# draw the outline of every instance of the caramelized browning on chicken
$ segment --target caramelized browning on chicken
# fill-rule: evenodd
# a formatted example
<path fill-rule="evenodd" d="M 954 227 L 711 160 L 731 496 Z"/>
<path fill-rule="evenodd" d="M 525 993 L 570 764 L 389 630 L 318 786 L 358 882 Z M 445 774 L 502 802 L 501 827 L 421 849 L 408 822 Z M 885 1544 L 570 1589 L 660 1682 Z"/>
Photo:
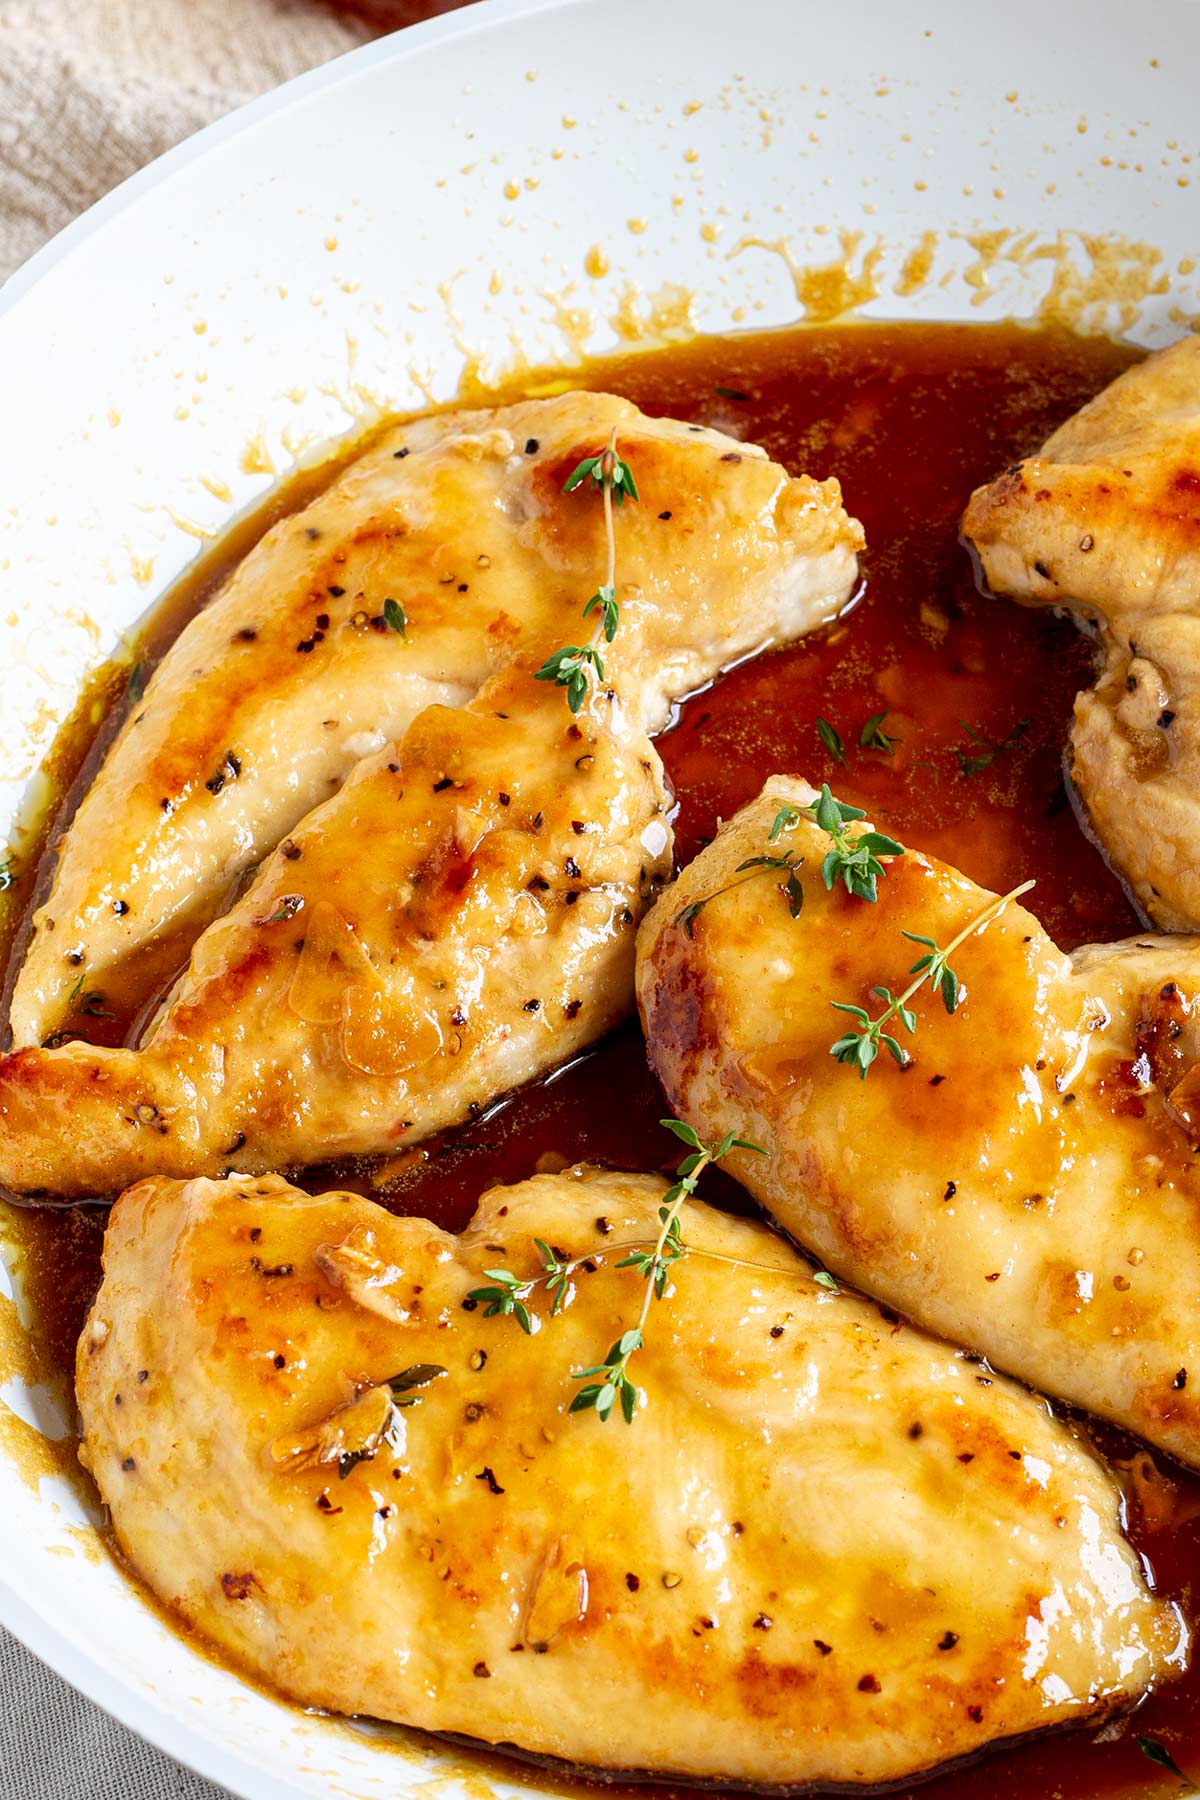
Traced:
<path fill-rule="evenodd" d="M 1118 1527 L 1118 1492 L 1090 1454 L 1029 1395 L 857 1297 L 820 1288 L 795 1253 L 769 1230 L 690 1205 L 684 1219 L 692 1254 L 679 1265 L 630 1370 L 642 1394 L 633 1425 L 568 1413 L 574 1380 L 636 1316 L 643 1284 L 618 1258 L 657 1233 L 662 1181 L 579 1168 L 488 1193 L 461 1239 L 344 1193 L 308 1198 L 276 1178 L 143 1182 L 121 1198 L 108 1229 L 103 1285 L 80 1343 L 77 1372 L 86 1450 L 124 1553 L 154 1591 L 216 1645 L 302 1703 L 460 1733 L 609 1770 L 787 1783 L 900 1781 L 1019 1733 L 1099 1718 L 1136 1697 L 1185 1654 L 1185 1632 L 1175 1609 L 1153 1599 Z M 577 1262 L 563 1309 L 552 1318 L 544 1289 L 531 1298 L 535 1334 L 463 1302 L 495 1263 L 536 1276 L 535 1235 Z"/>
<path fill-rule="evenodd" d="M 180 1175 L 287 1166 L 394 1147 L 478 1112 L 487 1102 L 560 1063 L 615 1024 L 631 1001 L 635 922 L 670 867 L 670 838 L 658 756 L 611 689 L 596 694 L 574 719 L 558 689 L 516 672 L 498 678 L 462 710 L 431 707 L 410 729 L 402 745 L 361 762 L 339 793 L 311 814 L 270 858 L 242 900 L 200 938 L 189 968 L 140 1049 L 108 1049 L 79 1042 L 17 1052 L 0 1061 L 0 1178 L 13 1188 L 62 1194 L 111 1193 L 151 1171 Z"/>
<path fill-rule="evenodd" d="M 736 871 L 764 853 L 780 807 L 806 808 L 816 797 L 803 782 L 775 777 L 660 898 L 639 934 L 639 997 L 653 1064 L 675 1108 L 705 1137 L 733 1130 L 770 1150 L 770 1161 L 736 1152 L 730 1166 L 783 1226 L 837 1272 L 914 1319 L 1044 1390 L 1127 1426 L 1186 1462 L 1200 1466 L 1200 1173 L 1195 1152 L 1200 1141 L 1200 939 L 1150 939 L 1060 954 L 1031 914 L 1014 902 L 950 958 L 962 988 L 953 1016 L 927 986 L 914 1000 L 915 1033 L 894 1022 L 903 1068 L 884 1049 L 865 1079 L 830 1054 L 850 1019 L 834 1002 L 882 1013 L 881 986 L 899 995 L 926 946 L 905 939 L 904 931 L 944 946 L 994 898 L 949 867 L 912 852 L 887 862 L 875 904 L 825 886 L 817 872 L 831 840 L 807 817 L 775 837 L 771 852 L 803 857 L 799 916 L 781 870 Z"/>
<path fill-rule="evenodd" d="M 623 626 L 608 661 L 634 714 L 651 733 L 664 725 L 671 702 L 750 650 L 796 637 L 839 612 L 852 590 L 862 529 L 842 511 L 838 483 L 791 479 L 759 450 L 698 427 L 644 417 L 633 405 L 604 394 L 575 393 L 483 412 L 448 413 L 391 429 L 303 511 L 278 523 L 175 642 L 121 731 L 68 831 L 12 1000 L 14 1045 L 38 1045 L 64 1028 L 87 1026 L 79 1001 L 137 1003 L 182 965 L 197 934 L 226 904 L 239 878 L 336 791 L 355 764 L 401 735 L 429 704 L 460 706 L 514 659 L 531 666 L 579 633 L 582 604 L 604 578 L 603 508 L 594 492 L 562 493 L 565 478 L 616 429 L 643 496 L 619 512 L 619 588 Z M 407 617 L 403 635 L 387 621 Z"/>
<path fill-rule="evenodd" d="M 1106 661 L 1096 685 L 1077 697 L 1071 751 L 1072 778 L 1092 826 L 1146 914 L 1168 930 L 1200 927 L 1200 863 L 1195 849 L 1200 831 L 1200 338 L 1190 337 L 1128 370 L 1048 440 L 1043 449 L 973 495 L 963 529 L 977 549 L 990 588 L 1027 603 L 1067 606 L 1098 623 Z"/>

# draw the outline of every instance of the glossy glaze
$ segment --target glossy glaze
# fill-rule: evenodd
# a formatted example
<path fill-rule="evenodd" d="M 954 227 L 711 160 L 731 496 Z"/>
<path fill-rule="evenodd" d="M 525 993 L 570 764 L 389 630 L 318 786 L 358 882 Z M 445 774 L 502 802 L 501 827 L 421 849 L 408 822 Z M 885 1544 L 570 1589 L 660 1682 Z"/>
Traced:
<path fill-rule="evenodd" d="M 867 594 L 851 620 L 737 670 L 689 703 L 658 746 L 677 794 L 677 849 L 684 860 L 760 787 L 766 772 L 802 764 L 881 816 L 904 816 L 907 841 L 952 859 L 978 882 L 997 883 L 1016 862 L 1039 876 L 1033 909 L 1063 947 L 1133 931 L 1137 918 L 1097 853 L 1077 829 L 1060 778 L 1073 695 L 1091 679 L 1093 650 L 1074 628 L 1047 615 L 981 600 L 955 533 L 968 492 L 1043 439 L 1135 357 L 1103 341 L 1006 328 L 857 326 L 699 342 L 589 368 L 583 378 L 629 396 L 650 412 L 674 414 L 752 438 L 790 466 L 843 477 L 848 506 L 868 527 Z M 673 1166 L 672 1145 L 656 1124 L 665 1102 L 647 1071 L 640 1032 L 624 1027 L 581 1062 L 470 1126 L 396 1155 L 306 1176 L 318 1187 L 353 1185 L 455 1231 L 465 1225 L 484 1186 L 583 1157 L 643 1170 Z M 1177 1792 L 1177 1784 L 1141 1756 L 1138 1735 L 1162 1740 L 1185 1769 L 1200 1772 L 1200 1678 L 1165 1683 L 1118 1735 L 1099 1743 L 1079 1732 L 1019 1748 L 918 1790 L 933 1800 L 1117 1800 Z M 1110 1430 L 1098 1435 L 1128 1494 L 1130 1529 L 1165 1590 L 1192 1609 L 1191 1591 L 1200 1569 L 1200 1484 Z M 57 1215 L 30 1208 L 9 1220 L 26 1253 L 37 1329 L 64 1369 L 98 1271 L 96 1231 L 65 1232 Z M 312 497 L 312 476 L 273 495 L 268 512 L 235 531 L 153 620 L 147 645 L 155 656 L 265 527 Z M 63 824 L 70 818 L 72 778 L 90 779 L 91 707 L 124 692 L 125 673 L 102 679 L 55 750 Z M 1028 729 L 984 771 L 962 778 L 957 750 L 970 747 L 961 718 L 1002 740 L 1026 716 Z M 861 722 L 887 703 L 904 714 L 886 721 L 907 740 L 893 758 L 854 751 Z M 819 712 L 837 723 L 849 745 L 844 769 L 817 742 L 813 722 Z M 732 1180 L 710 1175 L 704 1186 L 724 1206 L 744 1210 L 749 1201 Z M 27 904 L 37 864 L 32 855 L 10 895 L 9 929 Z M 87 1022 L 96 1038 L 125 1031 L 129 1019 Z M 679 1785 L 638 1790 L 665 1800 L 689 1800 Z"/>
<path fill-rule="evenodd" d="M 611 396 L 571 395 L 394 429 L 303 512 L 278 524 L 168 651 L 71 824 L 12 998 L 17 1048 L 0 1063 L 0 1180 L 23 1194 L 114 1194 L 141 1174 L 256 1170 L 390 1148 L 466 1118 L 594 1041 L 629 1009 L 632 926 L 669 862 L 671 836 L 648 731 L 662 728 L 672 702 L 748 650 L 794 639 L 844 608 L 855 580 L 861 532 L 842 510 L 836 484 L 789 477 L 759 451 L 698 427 L 647 419 Z M 181 890 L 198 922 L 247 859 L 263 858 L 247 892 L 197 937 L 186 972 L 132 1047 L 29 1043 L 58 996 L 76 1019 L 111 1011 L 104 983 L 163 928 L 174 934 Z M 596 494 L 563 486 L 582 458 L 617 433 L 644 495 L 618 511 L 621 626 L 579 716 L 535 672 L 577 624 L 605 569 L 604 511 Z M 100 936 L 84 942 L 68 915 L 80 891 Z M 114 816 L 128 829 L 109 856 Z"/>
<path fill-rule="evenodd" d="M 664 1182 L 579 1168 L 489 1192 L 460 1240 L 349 1195 L 306 1196 L 275 1178 L 138 1184 L 115 1207 L 105 1247 L 105 1280 L 80 1342 L 78 1376 L 85 1450 L 125 1554 L 158 1595 L 219 1646 L 302 1702 L 501 1741 L 587 1765 L 769 1782 L 893 1781 L 1002 1739 L 1068 1721 L 1099 1720 L 1172 1666 L 1184 1647 L 1175 1609 L 1152 1600 L 1118 1526 L 1118 1489 L 1035 1398 L 857 1297 L 826 1292 L 778 1236 L 696 1204 L 686 1218 L 694 1253 L 676 1268 L 631 1369 L 640 1397 L 632 1423 L 569 1411 L 585 1370 L 636 1317 L 644 1286 L 620 1255 L 654 1238 Z M 498 1261 L 525 1278 L 539 1269 L 538 1237 L 573 1262 L 560 1310 L 531 1294 L 531 1334 L 468 1298 Z"/>

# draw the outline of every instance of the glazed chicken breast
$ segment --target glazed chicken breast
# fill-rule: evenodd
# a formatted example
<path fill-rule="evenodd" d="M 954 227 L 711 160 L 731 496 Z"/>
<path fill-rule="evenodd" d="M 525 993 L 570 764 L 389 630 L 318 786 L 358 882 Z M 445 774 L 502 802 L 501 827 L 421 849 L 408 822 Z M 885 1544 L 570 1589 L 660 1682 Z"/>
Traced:
<path fill-rule="evenodd" d="M 629 1368 L 640 1398 L 632 1424 L 569 1411 L 579 1376 L 636 1317 L 645 1285 L 618 1257 L 656 1236 L 663 1181 L 578 1168 L 487 1193 L 461 1238 L 345 1193 L 305 1196 L 277 1178 L 143 1182 L 122 1196 L 107 1231 L 104 1280 L 80 1343 L 77 1369 L 86 1459 L 110 1508 L 119 1547 L 152 1591 L 220 1649 L 300 1703 L 462 1734 L 602 1770 L 773 1783 L 898 1781 L 1031 1730 L 1095 1720 L 1132 1701 L 1187 1652 L 1176 1609 L 1153 1598 L 1118 1525 L 1118 1494 L 1109 1476 L 1035 1398 L 856 1296 L 819 1287 L 800 1258 L 770 1230 L 690 1204 L 683 1215 L 688 1245 Z M 538 1237 L 574 1264 L 557 1313 L 542 1287 L 528 1294 L 532 1335 L 469 1298 L 497 1263 L 531 1280 L 542 1268 Z"/>
<path fill-rule="evenodd" d="M 461 710 L 435 706 L 420 716 L 399 746 L 362 761 L 335 797 L 311 813 L 270 857 L 242 900 L 203 933 L 184 976 L 139 1049 L 108 1049 L 77 1041 L 0 1058 L 0 1179 L 14 1189 L 66 1195 L 113 1193 L 148 1172 L 182 1175 L 265 1169 L 395 1148 L 480 1111 L 486 1103 L 563 1062 L 614 1025 L 632 1001 L 635 924 L 672 863 L 661 764 L 648 738 L 611 687 L 571 715 L 560 689 L 516 671 L 500 676 Z"/>
<path fill-rule="evenodd" d="M 1200 337 L 1190 337 L 1130 368 L 1051 437 L 1038 455 L 1015 465 L 973 496 L 962 523 L 992 590 L 1027 603 L 1069 607 L 1098 628 L 1105 661 L 1095 685 L 1077 697 L 1069 763 L 1075 788 L 1092 828 L 1148 917 L 1167 930 L 1200 929 L 1200 861 L 1194 852 L 1200 833 Z"/>
<path fill-rule="evenodd" d="M 996 899 L 950 867 L 914 852 L 882 859 L 874 904 L 820 875 L 833 841 L 810 814 L 817 795 L 802 781 L 775 777 L 660 898 L 639 934 L 638 993 L 652 1063 L 676 1111 L 706 1138 L 734 1131 L 769 1150 L 769 1160 L 736 1151 L 728 1164 L 771 1215 L 838 1275 L 1037 1388 L 1122 1424 L 1188 1464 L 1200 1466 L 1200 939 L 1148 938 L 1061 954 L 1031 913 L 1013 901 L 950 954 L 956 1010 L 927 983 L 910 1000 L 914 1031 L 896 1013 L 866 1077 L 831 1049 L 903 994 L 925 958 L 949 947 Z M 795 870 L 761 866 L 765 854 L 801 861 Z M 845 827 L 851 844 L 869 827 L 866 821 Z"/>
<path fill-rule="evenodd" d="M 841 508 L 838 484 L 791 477 L 760 450 L 696 426 L 650 418 L 613 396 L 580 392 L 483 411 L 446 413 L 387 430 L 304 509 L 276 523 L 173 644 L 131 710 L 63 839 L 11 1001 L 12 1044 L 22 1048 L 86 1024 L 100 1003 L 132 1011 L 178 974 L 198 933 L 226 907 L 239 879 L 337 790 L 355 765 L 401 736 L 428 705 L 461 706 L 513 660 L 530 666 L 583 631 L 581 607 L 604 578 L 605 536 L 602 500 L 591 488 L 562 493 L 579 459 L 602 450 L 614 429 L 643 497 L 620 508 L 618 586 L 623 628 L 607 659 L 633 714 L 650 733 L 664 725 L 671 702 L 751 650 L 795 638 L 838 613 L 851 593 L 863 533 Z"/>

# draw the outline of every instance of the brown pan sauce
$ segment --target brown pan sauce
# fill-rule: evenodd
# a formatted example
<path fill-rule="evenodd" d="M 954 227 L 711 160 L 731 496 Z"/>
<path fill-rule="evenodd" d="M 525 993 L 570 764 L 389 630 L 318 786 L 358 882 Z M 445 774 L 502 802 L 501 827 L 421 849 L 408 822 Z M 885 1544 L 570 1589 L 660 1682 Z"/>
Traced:
<path fill-rule="evenodd" d="M 1061 770 L 1074 693 L 1091 679 L 1093 647 L 1070 623 L 980 596 L 956 527 L 969 490 L 1039 444 L 1049 431 L 1137 356 L 1106 340 L 1013 326 L 860 324 L 709 339 L 592 363 L 571 384 L 614 389 L 647 410 L 712 425 L 759 443 L 793 470 L 841 478 L 847 506 L 864 521 L 868 541 L 863 598 L 843 619 L 794 647 L 746 663 L 688 702 L 658 744 L 677 798 L 677 854 L 683 862 L 774 772 L 796 772 L 867 809 L 881 827 L 1000 891 L 1035 875 L 1030 905 L 1063 947 L 1127 935 L 1140 927 L 1126 895 L 1076 821 Z M 457 1130 L 387 1161 L 306 1171 L 304 1187 L 351 1186 L 398 1210 L 461 1228 L 485 1186 L 585 1158 L 636 1170 L 673 1166 L 673 1143 L 656 1123 L 666 1110 L 632 1023 L 577 1063 Z M 1117 1735 L 1099 1744 L 1080 1732 L 1032 1743 L 920 1788 L 929 1800 L 1106 1800 L 1179 1791 L 1178 1781 L 1146 1760 L 1137 1739 L 1154 1738 L 1200 1783 L 1200 1656 L 1194 1672 L 1156 1694 Z M 1200 1622 L 1200 1483 L 1106 1428 L 1088 1427 L 1126 1488 L 1130 1532 L 1161 1587 Z M 32 1306 L 44 1348 L 65 1375 L 98 1272 L 103 1211 L 25 1209 L 16 1216 Z M 42 848 L 60 831 L 126 707 L 127 669 L 99 674 L 50 758 L 57 803 L 47 817 Z M 149 665 L 273 519 L 303 504 L 329 473 L 300 476 L 242 524 L 160 606 L 142 638 Z M 48 874 L 29 855 L 0 921 L 17 956 L 33 894 Z M 752 1208 L 731 1180 L 711 1177 L 708 1197 L 744 1212 Z M 879 712 L 891 751 L 859 744 L 868 721 Z M 125 1016 L 101 1027 L 110 1042 L 130 1033 L 138 1009 L 132 1000 Z M 840 735 L 844 764 L 817 732 L 818 716 Z M 650 1791 L 682 1798 L 688 1790 L 664 1785 Z M 539 374 L 497 398 L 517 397 Z"/>

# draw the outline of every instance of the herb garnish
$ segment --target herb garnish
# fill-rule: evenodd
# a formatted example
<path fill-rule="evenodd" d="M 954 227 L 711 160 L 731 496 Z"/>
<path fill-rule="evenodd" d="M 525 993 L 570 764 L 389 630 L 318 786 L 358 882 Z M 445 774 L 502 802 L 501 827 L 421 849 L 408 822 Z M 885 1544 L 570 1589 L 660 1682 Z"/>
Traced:
<path fill-rule="evenodd" d="M 872 996 L 884 1002 L 884 1009 L 875 1019 L 860 1005 L 832 1000 L 829 1004 L 853 1018 L 853 1026 L 830 1046 L 830 1053 L 838 1062 L 854 1066 L 864 1081 L 883 1044 L 901 1068 L 908 1063 L 908 1054 L 896 1036 L 883 1029 L 896 1018 L 911 1036 L 916 1030 L 917 1018 L 908 1003 L 927 981 L 941 998 L 948 1014 L 956 1012 L 960 996 L 959 978 L 949 966 L 948 959 L 971 935 L 985 926 L 1011 902 L 1036 885 L 1030 879 L 994 901 L 960 930 L 943 950 L 933 939 L 905 931 L 901 934 L 912 942 L 929 946 L 929 952 L 909 967 L 914 978 L 902 993 L 894 997 L 887 986 L 878 983 L 869 990 Z"/>
<path fill-rule="evenodd" d="M 742 390 L 730 387 L 718 385 L 714 390 L 717 395 L 735 402 L 746 402 L 750 399 L 750 395 Z"/>
<path fill-rule="evenodd" d="M 384 600 L 383 613 L 383 619 L 387 628 L 403 637 L 406 633 L 407 616 L 402 604 L 393 598 L 389 598 Z"/>
<path fill-rule="evenodd" d="M 832 839 L 832 846 L 822 860 L 821 875 L 828 892 L 840 878 L 849 894 L 873 903 L 877 898 L 877 881 L 887 873 L 880 857 L 905 855 L 904 847 L 886 835 L 871 831 L 852 839 L 844 827 L 866 816 L 863 810 L 837 800 L 825 783 L 818 798 L 812 805 L 803 808 L 787 803 L 778 809 L 768 834 L 768 844 L 774 843 L 784 831 L 795 828 L 804 817 L 811 820 Z M 745 881 L 761 870 L 787 870 L 787 880 L 781 884 L 793 920 L 799 916 L 803 903 L 803 891 L 797 872 L 806 860 L 797 852 L 760 855 L 738 864 L 735 873 Z M 736 880 L 708 896 L 683 908 L 674 920 L 692 939 L 695 919 L 709 903 L 742 883 Z"/>
<path fill-rule="evenodd" d="M 372 1458 L 384 1442 L 395 1451 L 400 1450 L 397 1434 L 397 1411 L 420 1404 L 423 1397 L 410 1390 L 428 1385 L 448 1372 L 444 1365 L 418 1364 L 409 1367 L 379 1385 L 390 1389 L 390 1404 L 387 1419 L 378 1436 L 364 1446 L 342 1453 L 338 1459 L 339 1478 L 344 1480 L 358 1463 Z"/>
<path fill-rule="evenodd" d="M 1143 1736 L 1137 1739 L 1138 1747 L 1147 1760 L 1177 1777 L 1182 1783 L 1188 1783 L 1189 1779 L 1180 1768 L 1166 1749 L 1158 1740 Z"/>
<path fill-rule="evenodd" d="M 1020 719 L 1006 737 L 999 740 L 993 739 L 980 729 L 971 726 L 961 719 L 958 722 L 967 735 L 981 749 L 975 754 L 970 754 L 966 748 L 959 746 L 955 751 L 962 777 L 969 777 L 989 767 L 999 754 L 1013 748 L 1030 727 L 1031 720 L 1026 717 Z"/>
<path fill-rule="evenodd" d="M 106 996 L 101 992 L 95 990 L 84 992 L 84 984 L 87 978 L 85 974 L 80 974 L 68 995 L 68 1012 L 102 1020 L 114 1018 L 114 1014 L 106 1008 Z"/>
<path fill-rule="evenodd" d="M 848 766 L 842 739 L 836 728 L 822 716 L 818 715 L 815 722 L 816 732 L 821 743 L 829 754 L 843 767 Z"/>
<path fill-rule="evenodd" d="M 652 1245 L 638 1244 L 611 1247 L 608 1251 L 572 1258 L 561 1255 L 542 1239 L 533 1239 L 543 1264 L 541 1274 L 523 1280 L 508 1269 L 484 1269 L 493 1286 L 476 1288 L 467 1295 L 468 1302 L 485 1306 L 485 1316 L 513 1316 L 524 1332 L 531 1337 L 543 1322 L 532 1315 L 526 1303 L 540 1285 L 551 1295 L 550 1317 L 555 1316 L 566 1302 L 572 1276 L 583 1262 L 592 1266 L 621 1249 L 629 1251 L 613 1266 L 636 1269 L 646 1285 L 638 1321 L 618 1337 L 602 1363 L 581 1370 L 571 1378 L 585 1383 L 571 1403 L 570 1412 L 594 1410 L 604 1422 L 618 1404 L 627 1423 L 632 1423 L 637 1403 L 637 1387 L 628 1374 L 629 1359 L 644 1346 L 646 1321 L 653 1301 L 664 1297 L 671 1268 L 691 1253 L 739 1265 L 741 1260 L 694 1248 L 683 1240 L 679 1212 L 693 1195 L 704 1168 L 721 1160 L 735 1147 L 766 1155 L 762 1147 L 730 1133 L 716 1145 L 705 1144 L 690 1125 L 675 1119 L 659 1121 L 689 1148 L 677 1169 L 675 1183 L 666 1191 L 659 1209 L 660 1230 Z M 820 1283 L 837 1291 L 832 1276 Z"/>
<path fill-rule="evenodd" d="M 845 826 L 866 817 L 865 811 L 835 799 L 826 782 L 815 804 L 803 808 L 787 805 L 779 809 L 767 841 L 774 841 L 783 830 L 793 828 L 803 816 L 810 818 L 832 839 L 832 847 L 822 860 L 821 875 L 828 892 L 840 878 L 849 894 L 873 903 L 877 900 L 877 883 L 887 872 L 879 858 L 905 855 L 904 846 L 885 834 L 870 831 L 851 838 Z"/>
<path fill-rule="evenodd" d="M 17 881 L 16 859 L 11 855 L 0 861 L 0 893 L 7 891 Z"/>
<path fill-rule="evenodd" d="M 147 675 L 146 662 L 144 658 L 140 658 L 132 665 L 128 679 L 126 692 L 129 702 L 136 705 L 143 697 Z"/>
<path fill-rule="evenodd" d="M 891 708 L 886 708 L 870 716 L 862 728 L 859 737 L 859 744 L 862 748 L 879 750 L 888 755 L 892 754 L 896 745 L 902 741 L 898 736 L 893 736 L 883 731 L 883 722 L 889 715 Z"/>
<path fill-rule="evenodd" d="M 570 712 L 577 713 L 585 703 L 590 683 L 589 670 L 594 670 L 597 682 L 605 681 L 606 673 L 600 643 L 612 644 L 619 626 L 620 608 L 616 596 L 615 568 L 616 554 L 613 505 L 640 498 L 631 468 L 616 452 L 616 429 L 614 425 L 606 449 L 595 456 L 584 458 L 569 476 L 562 491 L 568 494 L 588 481 L 603 493 L 607 557 L 606 579 L 582 608 L 585 619 L 597 613 L 596 629 L 587 645 L 568 644 L 550 655 L 534 675 L 537 680 L 550 681 L 564 688 Z"/>

